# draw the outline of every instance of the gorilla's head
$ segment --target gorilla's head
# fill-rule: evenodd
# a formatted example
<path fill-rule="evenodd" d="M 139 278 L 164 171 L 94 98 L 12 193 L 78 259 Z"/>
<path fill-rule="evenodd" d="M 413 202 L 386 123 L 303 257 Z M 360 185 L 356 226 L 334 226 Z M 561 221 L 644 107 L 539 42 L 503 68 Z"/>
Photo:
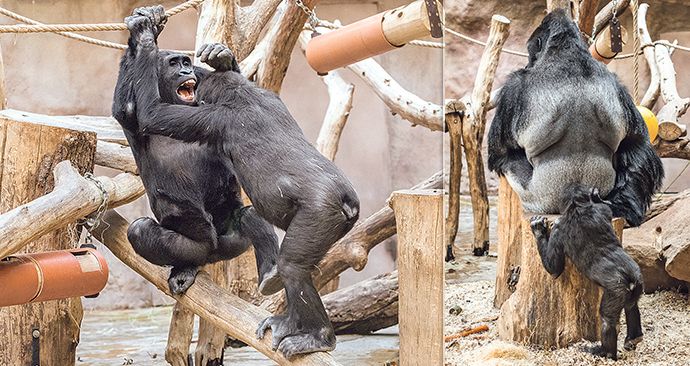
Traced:
<path fill-rule="evenodd" d="M 194 73 L 194 69 L 190 58 L 183 54 L 166 51 L 160 51 L 158 59 L 159 61 L 159 76 L 158 85 L 161 98 L 163 102 L 173 104 L 178 104 L 195 105 L 195 93 L 197 81 L 197 77 Z"/>
<path fill-rule="evenodd" d="M 586 52 L 586 45 L 580 36 L 580 32 L 577 26 L 566 13 L 564 9 L 556 9 L 545 16 L 540 25 L 532 34 L 527 43 L 527 47 L 529 55 L 528 68 L 533 66 L 538 60 L 542 59 L 549 50 L 557 50 L 573 46 L 581 49 Z"/>

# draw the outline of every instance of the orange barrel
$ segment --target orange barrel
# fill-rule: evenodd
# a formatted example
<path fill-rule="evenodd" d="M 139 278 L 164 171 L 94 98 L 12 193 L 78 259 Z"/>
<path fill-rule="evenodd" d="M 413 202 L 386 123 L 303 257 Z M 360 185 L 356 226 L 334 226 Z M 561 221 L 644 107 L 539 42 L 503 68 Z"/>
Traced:
<path fill-rule="evenodd" d="M 324 73 L 397 48 L 386 39 L 382 26 L 384 13 L 379 13 L 325 34 L 317 36 L 309 41 L 305 51 L 307 60 L 310 66 L 319 73 Z"/>
<path fill-rule="evenodd" d="M 0 306 L 6 306 L 97 294 L 105 287 L 108 277 L 108 266 L 103 256 L 96 250 L 88 248 L 77 249 L 18 255 L 8 257 L 0 261 Z"/>

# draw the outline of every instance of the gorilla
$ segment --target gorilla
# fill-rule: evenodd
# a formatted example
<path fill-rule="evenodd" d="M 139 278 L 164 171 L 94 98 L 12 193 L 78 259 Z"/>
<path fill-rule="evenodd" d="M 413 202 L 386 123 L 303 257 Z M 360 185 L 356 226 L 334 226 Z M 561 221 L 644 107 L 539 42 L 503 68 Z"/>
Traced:
<path fill-rule="evenodd" d="M 640 226 L 653 194 L 660 187 L 664 174 L 662 163 L 650 144 L 646 126 L 628 93 L 614 75 L 591 57 L 575 23 L 561 9 L 549 13 L 529 39 L 527 44 L 529 59 L 527 66 L 511 74 L 500 93 L 498 105 L 488 136 L 489 169 L 505 177 L 519 196 L 526 210 L 536 213 L 549 214 L 559 213 L 560 203 L 565 199 L 566 187 L 573 183 L 597 188 L 609 203 L 614 216 L 625 218 L 630 226 Z"/>
<path fill-rule="evenodd" d="M 561 210 L 564 214 L 556 220 L 550 234 L 543 216 L 534 216 L 531 221 L 531 228 L 536 239 L 538 251 L 545 269 L 556 278 L 563 272 L 567 256 L 579 271 L 604 289 L 599 309 L 601 320 L 601 356 L 617 359 L 617 327 L 621 312 L 625 308 L 627 331 L 624 345 L 627 350 L 634 349 L 642 339 L 642 329 L 638 304 L 643 285 L 639 266 L 624 250 L 615 233 L 611 223 L 613 210 L 600 198 L 597 189 L 589 190 L 576 184 L 566 188 L 566 196 L 571 198 L 563 203 Z"/>
<path fill-rule="evenodd" d="M 135 220 L 128 229 L 128 239 L 137 253 L 153 264 L 173 266 L 168 285 L 173 294 L 182 294 L 193 284 L 199 266 L 236 257 L 253 244 L 255 250 L 260 284 L 259 289 L 264 294 L 274 293 L 283 288 L 277 272 L 278 239 L 271 225 L 261 218 L 252 207 L 243 207 L 239 184 L 231 164 L 220 157 L 212 147 L 197 143 L 186 143 L 163 136 L 147 136 L 142 133 L 136 112 L 139 108 L 134 98 L 146 84 L 160 92 L 162 102 L 184 106 L 196 105 L 195 91 L 211 75 L 229 70 L 239 71 L 236 60 L 224 45 L 204 45 L 205 54 L 203 60 L 216 71 L 212 72 L 193 66 L 189 57 L 183 54 L 161 51 L 154 54 L 155 64 L 151 73 L 157 78 L 144 80 L 136 65 L 140 45 L 135 37 L 130 37 L 127 50 L 121 60 L 112 109 L 113 116 L 121 124 L 132 151 L 150 202 L 151 209 L 157 220 L 142 218 Z M 133 11 L 136 16 L 158 16 L 155 34 L 159 34 L 163 27 L 164 15 L 149 8 L 140 8 Z"/>
<path fill-rule="evenodd" d="M 137 42 L 136 57 L 133 70 L 140 85 L 136 91 L 136 111 L 140 132 L 168 136 L 188 142 L 201 142 L 211 147 L 223 163 L 233 166 L 240 183 L 253 203 L 257 213 L 269 222 L 286 231 L 277 262 L 279 274 L 286 290 L 287 302 L 287 313 L 266 318 L 258 326 L 257 337 L 261 339 L 268 328 L 272 330 L 273 348 L 282 352 L 286 357 L 318 351 L 328 351 L 336 348 L 334 331 L 311 277 L 311 273 L 332 245 L 352 228 L 359 216 L 359 200 L 351 183 L 333 163 L 324 157 L 307 141 L 298 125 L 277 95 L 254 85 L 235 70 L 217 71 L 205 77 L 195 91 L 199 106 L 166 103 L 155 83 L 158 74 L 157 65 L 156 23 L 150 17 L 134 16 L 126 19 L 132 37 Z"/>

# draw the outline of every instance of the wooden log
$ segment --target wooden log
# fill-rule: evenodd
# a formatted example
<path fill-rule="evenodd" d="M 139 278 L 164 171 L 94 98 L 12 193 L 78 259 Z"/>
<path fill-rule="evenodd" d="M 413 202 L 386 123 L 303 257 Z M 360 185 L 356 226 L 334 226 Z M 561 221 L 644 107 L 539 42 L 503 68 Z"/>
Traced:
<path fill-rule="evenodd" d="M 573 17 L 571 6 L 571 0 L 548 0 L 546 1 L 547 5 L 547 12 L 551 12 L 557 9 L 564 9 L 570 17 Z"/>
<path fill-rule="evenodd" d="M 523 214 L 521 225 L 520 259 L 519 263 L 520 271 L 514 293 L 502 304 L 497 324 L 500 339 L 549 348 L 561 348 L 583 339 L 594 341 L 598 339 L 600 326 L 598 309 L 602 292 L 599 286 L 579 273 L 568 259 L 563 273 L 555 280 L 543 267 L 529 223 L 531 214 Z M 611 223 L 620 241 L 625 220 L 616 217 Z M 553 221 L 554 216 L 550 216 L 548 221 Z M 508 261 L 516 262 L 508 257 Z"/>
<path fill-rule="evenodd" d="M 16 252 L 31 241 L 92 213 L 100 208 L 104 201 L 104 197 L 100 187 L 107 191 L 107 207 L 112 208 L 120 206 L 133 201 L 144 194 L 144 189 L 139 178 L 127 173 L 120 174 L 114 178 L 100 177 L 89 179 L 80 176 L 78 171 L 67 161 L 56 164 L 53 172 L 55 183 L 53 191 L 30 202 L 17 207 L 0 215 L 0 235 L 3 239 L 0 245 L 0 259 Z M 50 179 L 47 175 L 44 179 Z"/>
<path fill-rule="evenodd" d="M 330 160 L 334 162 L 338 148 L 340 137 L 347 121 L 352 105 L 354 89 L 354 85 L 346 82 L 342 77 L 338 71 L 331 71 L 320 79 L 326 84 L 329 96 L 329 104 L 327 108 L 323 123 L 316 141 L 316 147 L 319 152 Z"/>
<path fill-rule="evenodd" d="M 1 257 L 15 252 L 28 244 L 22 253 L 67 249 L 77 247 L 79 237 L 75 220 L 80 216 L 73 216 L 66 220 L 57 219 L 60 210 L 56 207 L 43 207 L 43 212 L 50 211 L 48 215 L 27 220 L 34 213 L 30 201 L 59 188 L 54 186 L 65 183 L 53 178 L 52 172 L 57 163 L 71 166 L 69 162 L 59 163 L 64 160 L 70 160 L 82 174 L 92 171 L 96 142 L 95 134 L 42 125 L 19 122 L 0 117 L 0 190 L 0 212 L 4 213 L 0 218 Z M 32 365 L 61 366 L 75 363 L 75 353 L 79 338 L 79 333 L 83 312 L 79 297 L 0 308 L 0 331 L 3 335 L 3 345 L 0 349 L 0 365 Z M 44 225 L 49 220 L 60 221 L 60 225 Z M 37 232 L 33 226 L 41 226 L 45 229 Z M 32 231 L 30 235 L 17 232 L 21 230 Z M 12 209 L 23 204 L 18 212 Z M 14 229 L 7 230 L 7 225 L 12 225 Z M 38 339 L 38 346 L 34 345 L 34 339 Z"/>
<path fill-rule="evenodd" d="M 194 313 L 178 302 L 174 306 L 169 328 L 168 341 L 165 352 L 165 359 L 171 366 L 194 366 L 189 363 L 190 352 L 189 348 L 192 340 L 194 320 Z"/>
<path fill-rule="evenodd" d="M 338 365 L 328 353 L 320 352 L 298 357 L 288 361 L 282 354 L 271 350 L 271 338 L 270 331 L 260 340 L 256 339 L 255 332 L 260 321 L 271 314 L 235 296 L 212 281 L 208 274 L 202 271 L 198 275 L 194 283 L 185 294 L 178 296 L 171 296 L 167 282 L 169 271 L 162 267 L 151 264 L 135 253 L 127 239 L 127 230 L 129 223 L 116 212 L 111 210 L 105 213 L 103 220 L 109 225 L 101 225 L 91 230 L 92 234 L 111 250 L 120 260 L 153 284 L 161 291 L 174 298 L 180 303 L 201 317 L 211 321 L 218 328 L 255 349 L 281 365 Z"/>
<path fill-rule="evenodd" d="M 328 294 L 321 298 L 335 330 L 336 334 L 366 334 L 398 324 L 398 272 L 394 271 L 355 284 Z"/>
<path fill-rule="evenodd" d="M 12 120 L 22 122 L 38 124 L 65 128 L 77 131 L 83 131 L 96 132 L 98 140 L 118 143 L 127 146 L 127 141 L 120 125 L 113 117 L 100 117 L 76 115 L 74 116 L 52 116 L 10 109 L 0 110 L 0 116 Z"/>
<path fill-rule="evenodd" d="M 506 178 L 502 176 L 499 181 L 498 196 L 498 216 L 497 220 L 498 240 L 497 270 L 495 288 L 494 307 L 499 308 L 512 294 L 515 290 L 516 280 L 518 278 L 521 262 L 521 244 L 523 208 L 519 197 L 515 191 L 511 188 Z"/>
<path fill-rule="evenodd" d="M 608 26 L 610 21 L 612 17 L 612 13 L 615 5 L 615 12 L 617 16 L 622 14 L 629 6 L 630 0 L 612 0 L 599 10 L 599 11 L 595 17 L 594 24 L 594 29 L 592 37 L 596 37 L 604 28 Z"/>
<path fill-rule="evenodd" d="M 402 46 L 413 40 L 430 36 L 430 29 L 429 16 L 425 2 L 422 0 L 418 0 L 408 4 L 385 12 L 381 24 L 382 30 L 385 38 L 391 45 L 398 46 Z M 437 3 L 437 7 L 440 14 L 443 14 L 442 6 Z"/>
<path fill-rule="evenodd" d="M 680 138 L 673 141 L 665 141 L 661 139 L 656 139 L 653 144 L 654 148 L 658 155 L 662 158 L 676 158 L 681 159 L 690 160 L 690 141 L 686 138 Z"/>
<path fill-rule="evenodd" d="M 446 101 L 445 122 L 447 131 L 448 129 L 450 144 L 450 169 L 448 190 L 448 211 L 445 222 L 445 229 L 446 261 L 451 261 L 455 259 L 453 251 L 453 248 L 457 234 L 460 204 L 460 189 L 462 170 L 462 132 L 463 120 L 465 113 L 465 104 L 455 100 Z"/>
<path fill-rule="evenodd" d="M 407 190 L 393 192 L 390 202 L 395 214 L 398 238 L 399 306 L 400 366 L 417 365 L 443 365 L 443 254 L 443 194 L 441 190 Z"/>
<path fill-rule="evenodd" d="M 362 221 L 359 221 L 350 232 L 333 245 L 319 264 L 317 269 L 312 274 L 315 287 L 320 290 L 330 281 L 349 268 L 360 271 L 366 266 L 369 252 L 377 245 L 396 234 L 396 227 L 395 216 L 392 209 L 387 205 Z M 412 190 L 435 189 L 443 188 L 444 171 L 440 171 L 411 188 Z M 285 297 L 283 293 L 279 293 L 266 298 L 260 306 L 272 312 L 278 312 L 284 309 L 285 303 Z"/>
<path fill-rule="evenodd" d="M 600 0 L 580 0 L 579 5 L 576 9 L 578 14 L 577 15 L 577 20 L 578 26 L 582 31 L 591 36 L 592 28 L 593 30 L 594 20 L 596 15 Z"/>
<path fill-rule="evenodd" d="M 473 254 L 479 256 L 488 252 L 489 246 L 489 207 L 487 189 L 482 152 L 482 142 L 485 130 L 487 107 L 489 103 L 493 83 L 502 48 L 509 33 L 510 20 L 500 15 L 493 15 L 491 24 L 489 37 L 481 59 L 473 90 L 469 100 L 465 99 L 467 104 L 467 117 L 463 122 L 463 145 L 468 168 L 468 175 L 473 212 Z"/>
<path fill-rule="evenodd" d="M 676 87 L 676 73 L 672 61 L 671 61 L 668 47 L 659 43 L 654 48 L 660 79 L 661 94 L 666 104 L 661 108 L 657 114 L 657 118 L 659 121 L 659 137 L 664 140 L 669 141 L 674 141 L 686 134 L 686 126 L 678 123 L 678 118 L 684 114 L 690 105 L 690 98 L 681 98 Z"/>
<path fill-rule="evenodd" d="M 95 158 L 95 164 L 133 174 L 138 175 L 138 169 L 130 147 L 114 143 L 103 141 L 98 141 L 97 144 Z"/>

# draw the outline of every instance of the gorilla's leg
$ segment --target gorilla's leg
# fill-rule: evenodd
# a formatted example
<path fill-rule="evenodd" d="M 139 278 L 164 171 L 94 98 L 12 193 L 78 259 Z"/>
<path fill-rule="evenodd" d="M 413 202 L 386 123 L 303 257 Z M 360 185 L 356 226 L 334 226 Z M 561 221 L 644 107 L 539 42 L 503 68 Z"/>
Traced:
<path fill-rule="evenodd" d="M 642 284 L 637 284 L 630 295 L 630 298 L 626 300 L 625 308 L 625 313 L 627 329 L 627 334 L 625 339 L 624 348 L 627 350 L 631 350 L 635 349 L 637 344 L 641 342 L 643 334 L 642 330 L 640 314 L 638 302 L 642 292 Z"/>
<path fill-rule="evenodd" d="M 239 231 L 241 235 L 248 237 L 254 248 L 257 265 L 259 284 L 259 291 L 264 295 L 269 295 L 277 292 L 283 289 L 283 284 L 277 269 L 278 249 L 278 238 L 272 225 L 259 216 L 254 207 L 244 207 L 240 212 Z"/>
<path fill-rule="evenodd" d="M 261 339 L 268 328 L 272 330 L 273 348 L 279 350 L 288 358 L 298 354 L 334 350 L 336 340 L 334 332 L 318 293 L 313 284 L 311 273 L 333 243 L 345 234 L 354 224 L 356 218 L 348 220 L 342 209 L 331 204 L 323 205 L 311 204 L 305 206 L 295 215 L 286 232 L 285 238 L 280 249 L 280 257 L 278 263 L 278 269 L 285 286 L 287 298 L 287 309 L 286 314 L 268 317 L 261 322 L 257 331 L 257 337 Z M 308 211 L 308 207 L 319 207 L 323 209 Z"/>
<path fill-rule="evenodd" d="M 563 247 L 563 243 L 558 237 L 560 233 L 556 224 L 550 235 L 545 216 L 533 216 L 530 223 L 531 229 L 536 240 L 537 248 L 541 258 L 543 265 L 547 272 L 557 278 L 564 271 L 565 263 L 565 255 Z"/>
<path fill-rule="evenodd" d="M 617 358 L 617 344 L 618 324 L 621 312 L 624 307 L 626 293 L 624 289 L 616 288 L 614 289 L 604 289 L 604 291 L 600 305 L 601 329 L 602 356 L 616 360 Z"/>
<path fill-rule="evenodd" d="M 188 266 L 199 266 L 206 263 L 212 248 L 211 241 L 194 240 L 175 231 L 166 229 L 151 218 L 145 217 L 138 219 L 131 223 L 128 229 L 128 238 L 135 251 L 150 262 L 157 265 Z"/>

